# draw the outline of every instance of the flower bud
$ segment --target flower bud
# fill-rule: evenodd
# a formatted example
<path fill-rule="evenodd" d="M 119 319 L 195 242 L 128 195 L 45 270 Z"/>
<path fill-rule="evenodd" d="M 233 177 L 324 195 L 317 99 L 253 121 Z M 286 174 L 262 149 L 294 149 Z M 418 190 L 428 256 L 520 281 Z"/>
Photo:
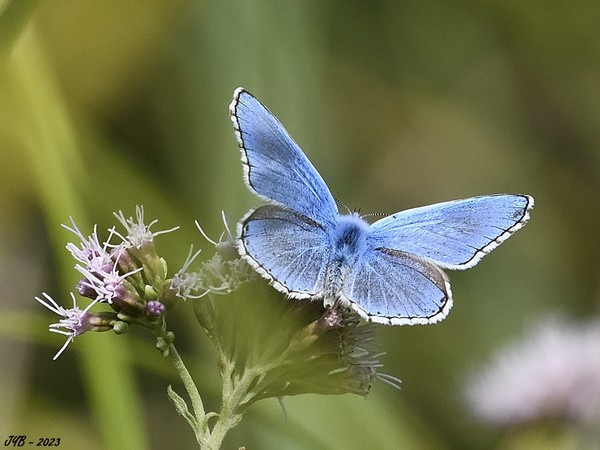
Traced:
<path fill-rule="evenodd" d="M 147 303 L 146 307 L 146 311 L 147 317 L 151 320 L 156 320 L 160 317 L 164 315 L 167 311 L 165 305 L 158 301 L 152 300 Z"/>
<path fill-rule="evenodd" d="M 117 311 L 123 311 L 127 314 L 135 317 L 143 315 L 146 305 L 144 301 L 139 296 L 133 287 L 124 279 L 120 284 L 114 287 L 114 295 L 112 299 L 112 307 Z"/>
<path fill-rule="evenodd" d="M 115 334 L 120 335 L 124 334 L 128 331 L 129 325 L 127 322 L 123 321 L 117 321 L 114 326 L 114 330 Z"/>

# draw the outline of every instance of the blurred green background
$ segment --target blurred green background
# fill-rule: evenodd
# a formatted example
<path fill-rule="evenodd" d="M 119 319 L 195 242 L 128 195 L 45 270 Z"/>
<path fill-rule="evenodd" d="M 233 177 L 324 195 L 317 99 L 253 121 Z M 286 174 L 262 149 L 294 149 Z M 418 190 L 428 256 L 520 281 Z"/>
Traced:
<path fill-rule="evenodd" d="M 287 422 L 277 401 L 268 400 L 255 405 L 226 440 L 225 448 L 385 448 L 432 449 L 523 448 L 525 430 L 490 428 L 478 422 L 464 402 L 463 389 L 469 374 L 486 363 L 495 350 L 518 339 L 534 320 L 551 312 L 578 319 L 598 314 L 600 150 L 600 2 L 501 1 L 326 1 L 78 0 L 5 0 L 0 2 L 0 277 L 4 290 L 0 318 L 0 442 L 15 433 L 34 437 L 61 437 L 61 448 L 193 448 L 196 440 L 166 398 L 165 385 L 178 382 L 147 334 L 89 334 L 78 339 L 55 363 L 51 358 L 64 340 L 46 331 L 54 317 L 32 299 L 44 290 L 69 307 L 68 293 L 78 278 L 64 244 L 73 237 L 59 226 L 72 215 L 86 234 L 96 222 L 103 231 L 115 222 L 111 212 L 121 209 L 131 216 L 137 203 L 145 206 L 148 219 L 159 219 L 156 230 L 181 225 L 182 229 L 159 239 L 159 250 L 176 271 L 184 260 L 190 243 L 209 249 L 192 223 L 197 219 L 215 239 L 222 230 L 219 213 L 224 210 L 235 220 L 258 202 L 243 186 L 239 156 L 227 110 L 234 88 L 244 85 L 278 116 L 323 176 L 336 198 L 364 213 L 386 213 L 445 200 L 499 192 L 532 194 L 537 202 L 530 224 L 473 270 L 450 273 L 456 305 L 445 322 L 432 326 L 379 328 L 385 371 L 404 380 L 400 392 L 377 382 L 368 398 L 308 396 L 286 399 Z M 218 380 L 213 353 L 196 325 L 190 305 L 181 305 L 171 317 L 180 348 L 211 408 L 218 408 Z M 556 448 L 572 448 L 559 439 L 552 441 Z"/>

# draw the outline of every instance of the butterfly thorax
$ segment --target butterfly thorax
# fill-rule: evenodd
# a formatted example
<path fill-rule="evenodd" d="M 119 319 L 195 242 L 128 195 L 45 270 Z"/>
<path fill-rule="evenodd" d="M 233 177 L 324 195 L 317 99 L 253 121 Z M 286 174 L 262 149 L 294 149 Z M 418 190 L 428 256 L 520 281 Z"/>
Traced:
<path fill-rule="evenodd" d="M 365 248 L 366 244 L 367 238 L 371 231 L 370 225 L 356 213 L 346 215 L 339 215 L 337 219 L 337 223 L 335 228 L 332 232 L 332 240 L 333 246 L 332 261 L 341 263 L 342 265 L 352 259 Z"/>

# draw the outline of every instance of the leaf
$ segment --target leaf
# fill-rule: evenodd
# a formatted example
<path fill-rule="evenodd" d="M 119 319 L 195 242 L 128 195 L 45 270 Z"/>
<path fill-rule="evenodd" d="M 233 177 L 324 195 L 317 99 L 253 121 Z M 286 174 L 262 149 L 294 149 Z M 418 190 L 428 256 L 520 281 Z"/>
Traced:
<path fill-rule="evenodd" d="M 189 424 L 195 431 L 197 424 L 196 418 L 190 413 L 187 405 L 184 399 L 179 395 L 172 389 L 171 384 L 167 388 L 167 393 L 169 398 L 175 407 L 177 411 Z"/>

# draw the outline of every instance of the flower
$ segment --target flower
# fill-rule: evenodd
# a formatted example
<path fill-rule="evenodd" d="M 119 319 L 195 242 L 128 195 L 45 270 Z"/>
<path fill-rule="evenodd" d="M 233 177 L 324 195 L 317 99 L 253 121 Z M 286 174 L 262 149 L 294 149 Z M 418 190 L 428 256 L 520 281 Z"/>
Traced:
<path fill-rule="evenodd" d="M 205 239 L 215 247 L 216 253 L 212 258 L 202 263 L 200 270 L 196 272 L 187 272 L 190 266 L 201 251 L 194 253 L 191 247 L 182 268 L 174 275 L 171 281 L 171 288 L 176 291 L 176 295 L 182 298 L 200 298 L 210 293 L 222 295 L 230 293 L 247 281 L 255 278 L 255 273 L 246 262 L 241 259 L 236 249 L 235 241 L 223 212 L 222 217 L 225 229 L 217 242 L 208 237 L 197 221 L 197 227 Z"/>
<path fill-rule="evenodd" d="M 92 271 L 80 265 L 75 266 L 76 270 L 83 274 L 85 278 L 78 283 L 78 289 L 81 294 L 84 290 L 88 295 L 95 293 L 95 300 L 111 304 L 115 301 L 124 300 L 129 297 L 129 292 L 125 286 L 125 280 L 130 276 L 143 270 L 143 268 L 138 268 L 125 274 L 119 274 L 118 264 L 114 264 L 109 271 Z"/>
<path fill-rule="evenodd" d="M 110 230 L 111 234 L 105 243 L 101 245 L 98 239 L 97 232 L 97 226 L 94 226 L 93 234 L 86 238 L 80 231 L 72 217 L 70 217 L 72 228 L 62 223 L 62 227 L 75 234 L 81 240 L 80 247 L 73 243 L 68 243 L 66 247 L 73 257 L 91 272 L 99 272 L 110 271 L 114 265 L 110 252 L 108 252 L 110 237 L 114 233 L 114 229 Z"/>
<path fill-rule="evenodd" d="M 49 325 L 49 331 L 67 336 L 67 341 L 54 356 L 53 360 L 57 359 L 75 338 L 89 331 L 105 331 L 112 329 L 117 320 L 115 313 L 108 313 L 92 314 L 87 311 L 97 302 L 90 303 L 86 308 L 82 310 L 77 306 L 75 296 L 71 293 L 73 304 L 72 309 L 66 309 L 57 304 L 55 300 L 47 293 L 43 293 L 44 299 L 36 296 L 35 298 L 38 302 L 58 315 L 63 317 L 58 323 Z"/>
<path fill-rule="evenodd" d="M 489 366 L 473 376 L 467 388 L 467 398 L 474 412 L 482 419 L 490 423 L 504 425 L 548 419 L 571 420 L 586 423 L 600 419 L 600 320 L 579 324 L 569 324 L 554 318 L 540 322 L 526 337 L 523 341 L 499 352 Z"/>
<path fill-rule="evenodd" d="M 170 229 L 156 232 L 152 232 L 150 229 L 158 220 L 153 220 L 148 225 L 144 224 L 144 211 L 143 207 L 138 205 L 136 208 L 136 217 L 137 221 L 131 217 L 127 219 L 121 210 L 113 215 L 121 222 L 127 233 L 125 237 L 116 231 L 113 232 L 123 240 L 120 246 L 121 251 L 125 250 L 128 257 L 127 266 L 131 261 L 135 265 L 143 267 L 145 281 L 156 289 L 162 289 L 162 284 L 165 280 L 166 274 L 166 263 L 157 253 L 154 238 L 159 235 L 177 230 L 180 227 L 175 227 Z"/>
<path fill-rule="evenodd" d="M 221 215 L 225 230 L 220 236 L 218 242 L 216 242 L 210 238 L 209 238 L 200 225 L 198 221 L 195 222 L 196 226 L 203 236 L 209 243 L 213 244 L 218 252 L 224 260 L 233 260 L 240 259 L 240 256 L 237 250 L 236 241 L 230 230 L 229 224 L 224 212 L 222 210 Z M 224 236 L 227 239 L 223 240 Z"/>
<path fill-rule="evenodd" d="M 200 298 L 208 293 L 208 289 L 204 285 L 202 275 L 196 272 L 189 273 L 187 272 L 190 266 L 200 253 L 202 251 L 193 252 L 193 246 L 191 246 L 186 259 L 182 267 L 171 279 L 171 288 L 175 291 L 177 296 L 185 300 L 187 298 Z M 202 291 L 202 293 L 197 295 L 192 292 Z"/>
<path fill-rule="evenodd" d="M 72 228 L 63 224 L 62 226 L 76 235 L 81 241 L 79 246 L 71 242 L 66 245 L 67 249 L 79 263 L 74 267 L 85 277 L 77 283 L 76 289 L 80 295 L 102 302 L 112 303 L 114 299 L 119 299 L 126 295 L 126 290 L 123 282 L 129 276 L 142 270 L 142 268 L 136 268 L 122 275 L 119 270 L 118 262 L 124 253 L 120 247 L 109 244 L 111 237 L 116 233 L 114 228 L 109 230 L 109 237 L 104 244 L 100 244 L 97 233 L 97 228 L 95 224 L 93 233 L 87 239 L 76 225 L 74 219 L 70 217 Z"/>
<path fill-rule="evenodd" d="M 124 237 L 117 233 L 128 247 L 134 247 L 139 249 L 154 242 L 154 237 L 166 233 L 177 230 L 180 227 L 175 227 L 170 229 L 156 232 L 151 232 L 150 229 L 159 220 L 153 220 L 147 225 L 144 224 L 144 211 L 143 206 L 137 205 L 136 208 L 136 216 L 137 222 L 131 217 L 126 219 L 122 211 L 116 212 L 113 215 L 117 218 L 127 231 L 127 235 Z"/>

